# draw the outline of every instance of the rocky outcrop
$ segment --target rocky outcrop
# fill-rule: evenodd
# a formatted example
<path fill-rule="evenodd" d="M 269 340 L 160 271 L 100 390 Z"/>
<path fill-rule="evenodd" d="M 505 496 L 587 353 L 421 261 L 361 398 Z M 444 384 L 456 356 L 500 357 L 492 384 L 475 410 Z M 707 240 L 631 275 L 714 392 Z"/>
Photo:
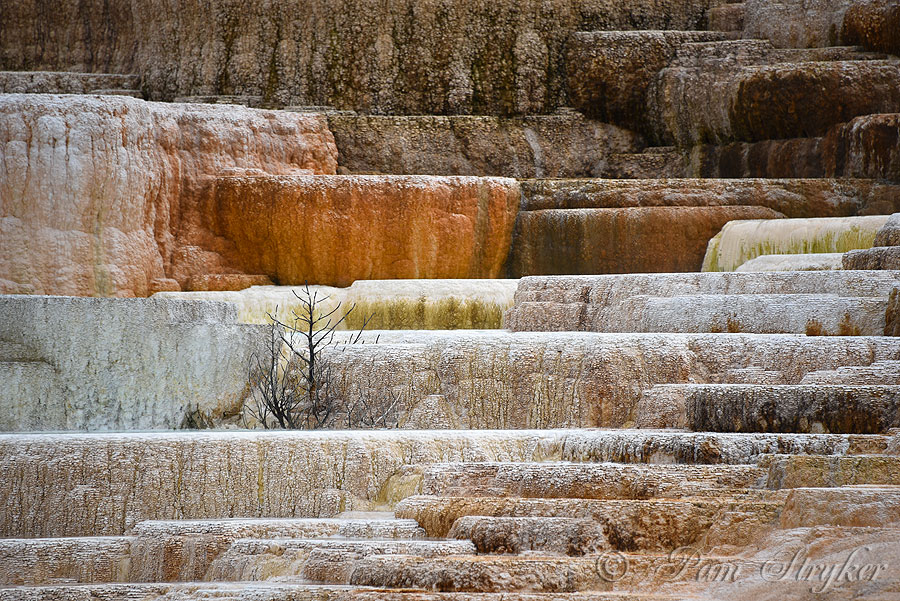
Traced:
<path fill-rule="evenodd" d="M 614 123 L 639 131 L 645 130 L 646 92 L 654 76 L 669 63 L 682 43 L 725 40 L 724 34 L 716 32 L 688 31 L 593 31 L 576 33 L 570 38 L 567 57 L 569 98 L 573 106 L 585 114 L 607 122 Z"/>
<path fill-rule="evenodd" d="M 662 142 L 688 146 L 705 143 L 723 144 L 735 141 L 758 141 L 772 139 L 823 136 L 832 127 L 861 115 L 900 111 L 900 93 L 895 84 L 900 74 L 895 60 L 860 60 L 838 54 L 834 57 L 792 56 L 770 51 L 757 42 L 742 41 L 707 44 L 685 44 L 675 60 L 657 76 L 648 92 L 648 113 L 655 131 L 654 138 Z"/>
<path fill-rule="evenodd" d="M 693 177 L 763 177 L 767 178 L 806 177 L 842 177 L 879 179 L 900 182 L 900 114 L 875 114 L 860 116 L 833 127 L 822 137 L 769 140 L 752 143 L 737 142 L 723 145 L 695 145 L 691 150 L 686 174 Z M 895 212 L 889 202 L 878 213 Z"/>
<path fill-rule="evenodd" d="M 900 5 L 890 0 L 866 0 L 851 4 L 844 15 L 841 37 L 844 43 L 858 45 L 874 51 L 885 52 L 896 55 L 900 55 Z"/>
<path fill-rule="evenodd" d="M 537 179 L 521 181 L 524 210 L 591 208 L 746 206 L 767 207 L 788 217 L 833 217 L 884 213 L 884 208 L 900 203 L 900 187 L 871 180 L 836 179 L 646 179 L 624 180 L 596 179 Z"/>
<path fill-rule="evenodd" d="M 214 185 L 216 231 L 234 246 L 227 259 L 245 271 L 265 274 L 282 284 L 301 284 L 306 281 L 344 287 L 359 279 L 450 278 L 495 278 L 501 275 L 507 256 L 520 195 L 517 183 L 511 179 L 487 178 L 406 176 L 258 176 L 250 177 L 219 177 Z"/>
<path fill-rule="evenodd" d="M 329 125 L 337 143 L 340 173 L 467 175 L 518 177 L 602 177 L 610 154 L 638 152 L 644 143 L 636 134 L 612 125 L 591 120 L 573 112 L 568 114 L 535 116 L 513 119 L 482 116 L 394 116 L 329 114 Z"/>
<path fill-rule="evenodd" d="M 743 206 L 707 207 L 646 207 L 615 209 L 551 209 L 521 212 L 517 218 L 510 260 L 510 277 L 547 274 L 569 274 L 679 272 L 696 271 L 700 268 L 707 243 L 722 226 L 735 219 L 779 219 L 783 214 L 764 207 Z"/>
<path fill-rule="evenodd" d="M 745 0 L 744 37 L 767 39 L 777 46 L 787 48 L 798 48 L 832 46 L 839 44 L 842 40 L 841 31 L 845 13 L 852 4 L 854 0 L 785 0 L 777 3 L 766 0 Z M 849 45 L 855 42 L 845 41 Z"/>
<path fill-rule="evenodd" d="M 0 228 L 0 292 L 112 296 L 145 296 L 158 289 L 153 281 L 173 278 L 185 286 L 191 276 L 228 271 L 217 252 L 221 247 L 209 229 L 210 214 L 206 211 L 208 177 L 227 169 L 260 170 L 271 173 L 333 173 L 336 166 L 334 142 L 323 117 L 252 110 L 233 106 L 219 107 L 149 103 L 124 97 L 12 95 L 0 97 L 0 170 Z"/>
<path fill-rule="evenodd" d="M 900 213 L 894 213 L 877 232 L 874 239 L 872 248 L 861 250 L 851 250 L 843 255 L 843 269 L 875 270 L 880 269 L 900 270 Z"/>
<path fill-rule="evenodd" d="M 242 408 L 246 383 L 246 364 L 262 334 L 256 327 L 236 323 L 236 308 L 224 303 L 204 303 L 157 299 L 99 299 L 62 297 L 0 296 L 0 339 L 29 350 L 30 356 L 0 354 L 0 365 L 14 370 L 18 377 L 7 380 L 0 393 L 0 430 L 78 430 L 173 429 L 208 420 L 218 423 L 236 419 Z"/>
<path fill-rule="evenodd" d="M 152 100 L 171 100 L 180 96 L 251 95 L 275 105 L 324 105 L 377 113 L 412 114 L 526 114 L 550 112 L 564 103 L 564 46 L 573 31 L 597 29 L 694 29 L 704 26 L 706 10 L 718 0 L 645 0 L 625 4 L 611 0 L 574 1 L 570 0 L 423 4 L 409 0 L 393 0 L 376 8 L 360 0 L 272 1 L 264 4 L 218 0 L 212 3 L 197 1 L 179 3 L 176 19 L 165 2 L 84 2 L 69 0 L 52 11 L 42 10 L 38 0 L 28 0 L 7 8 L 0 33 L 0 68 L 20 70 L 66 70 L 139 73 Z"/>
<path fill-rule="evenodd" d="M 761 255 L 774 254 L 841 253 L 854 249 L 871 248 L 877 231 L 887 220 L 888 216 L 867 216 L 861 217 L 805 219 L 786 219 L 775 222 L 767 220 L 753 221 L 736 221 L 728 224 L 710 240 L 703 262 L 703 271 L 732 271 L 747 261 Z"/>

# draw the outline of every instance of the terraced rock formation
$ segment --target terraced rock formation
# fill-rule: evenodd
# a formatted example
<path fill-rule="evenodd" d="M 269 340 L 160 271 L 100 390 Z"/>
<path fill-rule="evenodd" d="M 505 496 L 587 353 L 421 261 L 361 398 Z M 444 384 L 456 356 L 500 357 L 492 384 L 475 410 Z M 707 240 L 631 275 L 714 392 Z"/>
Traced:
<path fill-rule="evenodd" d="M 893 600 L 900 597 L 900 257 L 900 10 L 893 0 L 523 0 L 248 1 L 0 0 L 0 600 L 483 601 Z M 324 299 L 316 314 L 356 307 L 317 360 L 324 361 L 335 430 L 268 431 L 249 409 L 248 362 L 272 346 L 269 313 L 287 321 L 304 308 L 293 292 L 304 283 Z M 296 391 L 304 381 L 281 378 Z"/>

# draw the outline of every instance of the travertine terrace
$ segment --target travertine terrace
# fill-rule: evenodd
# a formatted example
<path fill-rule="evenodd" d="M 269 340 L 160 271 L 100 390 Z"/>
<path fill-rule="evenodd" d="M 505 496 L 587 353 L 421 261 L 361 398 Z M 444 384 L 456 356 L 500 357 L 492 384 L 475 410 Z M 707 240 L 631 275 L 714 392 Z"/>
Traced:
<path fill-rule="evenodd" d="M 894 601 L 900 598 L 900 4 L 895 0 L 267 0 L 0 0 L 0 601 L 264 601 Z M 288 346 L 270 323 L 352 308 L 316 359 L 333 414 L 284 431 L 254 411 L 254 364 Z M 269 385 L 311 389 L 283 357 L 268 365 Z M 311 310 L 297 294 L 303 287 L 322 300 Z"/>

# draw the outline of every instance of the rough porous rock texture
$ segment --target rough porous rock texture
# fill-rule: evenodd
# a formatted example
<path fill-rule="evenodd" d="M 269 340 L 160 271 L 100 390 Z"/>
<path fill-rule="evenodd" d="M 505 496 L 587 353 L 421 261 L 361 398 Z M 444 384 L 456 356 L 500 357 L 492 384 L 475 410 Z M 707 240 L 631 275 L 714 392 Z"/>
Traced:
<path fill-rule="evenodd" d="M 506 261 L 520 197 L 518 184 L 512 179 L 490 178 L 408 176 L 257 176 L 253 177 L 220 177 L 215 182 L 216 231 L 234 245 L 228 260 L 253 273 L 264 273 L 281 284 L 301 284 L 306 281 L 324 285 L 347 286 L 360 279 L 457 278 L 499 278 Z"/>
<path fill-rule="evenodd" d="M 872 248 L 863 250 L 852 250 L 844 254 L 842 260 L 844 269 L 889 269 L 893 270 L 900 269 L 900 213 L 895 213 L 889 217 L 885 224 L 878 231 L 874 239 Z"/>
<path fill-rule="evenodd" d="M 786 452 L 843 454 L 853 447 L 845 436 L 823 435 L 794 440 L 785 435 L 705 435 L 641 432 L 556 431 L 396 432 L 259 432 L 0 435 L 1 495 L 6 509 L 0 517 L 0 531 L 6 537 L 76 536 L 126 533 L 142 520 L 250 517 L 329 517 L 346 510 L 373 508 L 388 499 L 397 480 L 391 478 L 403 465 L 455 461 L 541 461 L 552 458 L 574 461 L 704 461 L 746 463 L 780 448 Z M 158 527 L 135 531 L 159 539 L 163 534 Z M 885 437 L 868 437 L 884 444 Z"/>
<path fill-rule="evenodd" d="M 865 0 L 855 2 L 850 5 L 844 16 L 843 25 L 841 35 L 843 43 L 859 45 L 871 50 L 900 55 L 900 6 L 892 0 Z"/>
<path fill-rule="evenodd" d="M 39 0 L 30 0 L 7 5 L 0 35 L 0 68 L 20 70 L 67 70 L 140 73 L 151 99 L 170 100 L 178 96 L 251 95 L 277 105 L 330 105 L 338 108 L 401 114 L 526 114 L 548 112 L 562 104 L 565 83 L 564 52 L 568 37 L 573 31 L 600 29 L 701 29 L 707 8 L 720 4 L 717 0 L 646 0 L 624 3 L 607 0 L 564 0 L 512 2 L 421 2 L 417 0 L 393 0 L 376 6 L 357 0 L 340 0 L 244 2 L 192 0 L 180 3 L 176 19 L 164 2 L 131 2 L 120 0 L 88 6 L 78 0 L 67 0 L 51 11 L 42 10 Z"/>
<path fill-rule="evenodd" d="M 900 181 L 900 114 L 895 113 L 866 115 L 854 118 L 845 124 L 835 126 L 824 138 L 823 149 L 825 173 L 831 176 L 863 177 L 896 181 Z"/>
<path fill-rule="evenodd" d="M 0 349 L 1 374 L 13 368 L 16 378 L 5 379 L 0 394 L 0 431 L 61 430 L 170 429 L 184 427 L 192 415 L 221 422 L 240 414 L 246 384 L 245 367 L 262 334 L 258 327 L 236 323 L 237 309 L 225 303 L 192 302 L 164 299 L 107 299 L 24 296 L 0 296 L 0 339 L 7 347 Z M 18 355 L 9 356 L 9 344 L 18 346 Z"/>
<path fill-rule="evenodd" d="M 784 0 L 777 2 L 766 0 L 745 0 L 744 28 L 743 33 L 745 38 L 756 38 L 767 39 L 777 46 L 787 48 L 798 48 L 832 46 L 841 42 L 841 32 L 845 13 L 855 0 Z M 855 42 L 846 41 L 849 45 Z"/>
<path fill-rule="evenodd" d="M 843 269 L 865 270 L 900 270 L 900 246 L 892 246 L 890 247 L 875 247 L 870 249 L 860 250 L 852 250 L 842 255 L 842 265 Z"/>
<path fill-rule="evenodd" d="M 523 333 L 482 332 L 475 336 L 463 332 L 411 333 L 383 331 L 378 344 L 354 345 L 336 349 L 333 356 L 350 381 L 369 391 L 374 402 L 390 397 L 387 391 L 393 389 L 400 427 L 411 427 L 406 422 L 439 394 L 436 415 L 452 428 L 509 428 L 622 427 L 634 420 L 634 411 L 643 390 L 662 383 L 720 383 L 730 377 L 732 371 L 752 369 L 777 372 L 782 384 L 797 384 L 808 372 L 850 365 L 868 365 L 875 361 L 897 360 L 900 344 L 892 338 L 738 334 L 657 334 Z"/>
<path fill-rule="evenodd" d="M 567 57 L 569 98 L 572 106 L 592 117 L 640 131 L 646 128 L 645 113 L 646 91 L 652 79 L 675 55 L 679 46 L 684 43 L 724 40 L 725 36 L 718 32 L 686 31 L 592 31 L 576 33 L 570 38 Z"/>
<path fill-rule="evenodd" d="M 764 207 L 748 206 L 677 207 L 646 207 L 615 209 L 551 209 L 520 212 L 516 221 L 509 271 L 511 277 L 548 274 L 571 274 L 681 272 L 700 270 L 707 243 L 727 223 L 736 219 L 779 219 L 783 214 Z"/>
<path fill-rule="evenodd" d="M 664 427 L 686 428 L 697 431 L 740 432 L 795 432 L 868 433 L 883 432 L 899 424 L 900 388 L 895 386 L 781 385 L 716 384 L 708 385 L 688 384 L 662 386 L 650 390 L 642 397 L 638 410 L 638 426 L 655 428 Z"/>
<path fill-rule="evenodd" d="M 691 177 L 757 177 L 772 178 L 805 177 L 816 178 L 831 177 L 868 178 L 900 182 L 900 114 L 863 115 L 832 127 L 823 137 L 797 138 L 746 143 L 737 142 L 719 146 L 710 144 L 695 145 L 690 151 L 685 175 Z M 886 199 L 886 203 L 873 213 L 894 213 L 893 201 Z"/>
<path fill-rule="evenodd" d="M 781 62 L 766 64 L 765 54 L 755 61 L 732 57 L 691 56 L 687 52 L 659 74 L 648 91 L 648 113 L 655 131 L 654 138 L 664 143 L 676 143 L 681 146 L 706 143 L 722 144 L 737 141 L 752 142 L 771 139 L 824 136 L 831 127 L 863 114 L 900 112 L 900 90 L 896 85 L 900 72 L 897 60 L 822 60 L 810 59 L 806 62 Z"/>
<path fill-rule="evenodd" d="M 148 296 L 156 279 L 173 278 L 183 285 L 194 275 L 226 271 L 217 252 L 222 246 L 209 231 L 211 215 L 206 211 L 208 177 L 228 169 L 259 170 L 269 173 L 333 173 L 336 167 L 336 149 L 324 117 L 247 109 L 234 106 L 220 107 L 150 103 L 130 98 L 103 96 L 8 95 L 0 97 L 0 253 L 0 292 L 113 296 Z"/>
<path fill-rule="evenodd" d="M 505 326 L 515 331 L 602 331 L 628 319 L 630 311 L 634 309 L 633 299 L 637 297 L 641 303 L 675 297 L 701 299 L 708 296 L 710 302 L 723 295 L 823 295 L 838 297 L 885 299 L 900 285 L 900 272 L 839 271 L 771 272 L 767 273 L 713 272 L 686 274 L 629 274 L 621 275 L 528 277 L 521 280 L 515 295 L 515 305 L 505 314 Z M 727 320 L 723 314 L 715 316 L 724 322 L 721 329 L 727 331 Z"/>
<path fill-rule="evenodd" d="M 508 119 L 486 116 L 413 116 L 329 115 L 329 125 L 338 147 L 339 172 L 346 173 L 420 174 L 441 175 L 471 175 L 517 177 L 599 177 L 604 175 L 611 154 L 638 152 L 644 143 L 637 134 L 606 123 L 590 120 L 577 113 L 559 115 L 532 116 L 519 119 Z"/>
<path fill-rule="evenodd" d="M 761 255 L 778 254 L 840 253 L 856 249 L 871 248 L 877 231 L 885 224 L 889 216 L 867 216 L 861 217 L 797 219 L 749 221 L 735 221 L 727 224 L 710 240 L 702 265 L 702 271 L 732 271 L 747 261 Z"/>
<path fill-rule="evenodd" d="M 524 180 L 520 182 L 523 196 L 522 210 L 595 208 L 730 206 L 750 206 L 767 207 L 792 218 L 807 217 L 834 217 L 885 213 L 885 209 L 900 203 L 900 186 L 864 179 L 678 179 L 545 179 Z"/>

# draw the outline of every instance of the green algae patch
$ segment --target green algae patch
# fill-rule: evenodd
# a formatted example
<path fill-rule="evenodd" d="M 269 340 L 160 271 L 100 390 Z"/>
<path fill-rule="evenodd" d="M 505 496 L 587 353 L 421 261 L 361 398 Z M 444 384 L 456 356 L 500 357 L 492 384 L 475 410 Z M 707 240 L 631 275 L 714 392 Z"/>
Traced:
<path fill-rule="evenodd" d="M 749 260 L 765 255 L 843 253 L 851 250 L 871 248 L 878 230 L 884 225 L 889 216 L 853 217 L 734 221 L 727 223 L 719 233 L 709 241 L 703 263 L 702 271 L 733 271 Z"/>

